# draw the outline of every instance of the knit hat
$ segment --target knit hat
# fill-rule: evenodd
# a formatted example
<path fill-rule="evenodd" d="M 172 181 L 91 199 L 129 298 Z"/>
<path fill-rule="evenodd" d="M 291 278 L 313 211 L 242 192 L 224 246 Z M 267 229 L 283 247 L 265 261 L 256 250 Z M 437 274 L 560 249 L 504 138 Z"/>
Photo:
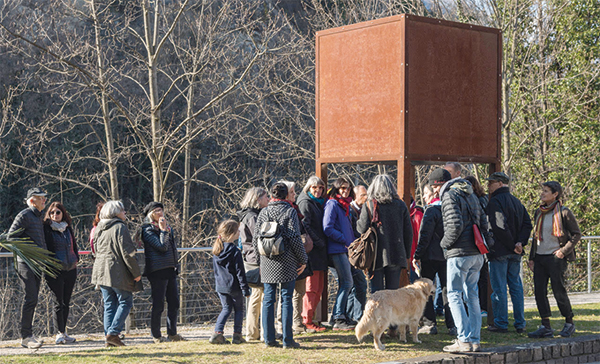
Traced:
<path fill-rule="evenodd" d="M 148 203 L 143 210 L 143 215 L 146 216 L 152 211 L 158 208 L 160 208 L 164 209 L 164 207 L 162 203 L 153 201 L 153 202 Z"/>
<path fill-rule="evenodd" d="M 510 180 L 509 176 L 502 172 L 494 172 L 487 178 L 486 179 L 486 180 L 491 181 L 498 181 L 503 183 L 504 184 L 508 184 Z"/>
<path fill-rule="evenodd" d="M 438 168 L 431 173 L 429 177 L 429 185 L 441 185 L 452 179 L 451 176 L 450 172 L 442 168 Z"/>

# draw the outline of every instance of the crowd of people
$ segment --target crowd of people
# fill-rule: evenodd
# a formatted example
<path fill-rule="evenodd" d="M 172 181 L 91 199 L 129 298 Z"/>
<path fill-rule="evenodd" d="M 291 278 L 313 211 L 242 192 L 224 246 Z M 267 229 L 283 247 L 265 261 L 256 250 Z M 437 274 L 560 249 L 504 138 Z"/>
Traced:
<path fill-rule="evenodd" d="M 535 211 L 533 221 L 520 201 L 509 192 L 510 177 L 499 171 L 487 177 L 488 195 L 474 176 L 462 178 L 460 163 L 448 163 L 446 167 L 433 170 L 423 191 L 424 209 L 413 202 L 408 206 L 399 197 L 392 179 L 387 175 L 377 175 L 369 186 L 354 186 L 350 179 L 341 176 L 328 187 L 317 175 L 310 177 L 297 197 L 294 182 L 280 180 L 268 190 L 257 187 L 249 188 L 241 202 L 237 218 L 220 222 L 212 249 L 215 286 L 222 308 L 209 342 L 213 344 L 231 343 L 224 335 L 224 326 L 233 312 L 233 345 L 260 339 L 268 347 L 299 348 L 293 335 L 323 332 L 329 327 L 336 331 L 352 331 L 362 317 L 368 292 L 401 288 L 402 277 L 438 279 L 445 325 L 449 333 L 457 338 L 443 350 L 449 352 L 479 351 L 482 317 L 487 309 L 487 293 L 480 292 L 480 287 L 487 289 L 488 276 L 492 287 L 491 298 L 494 320 L 487 330 L 494 333 L 508 332 L 508 292 L 513 305 L 514 328 L 519 333 L 525 333 L 523 284 L 520 277 L 521 260 L 533 232 L 528 264 L 533 272 L 535 296 L 541 320 L 540 328 L 527 334 L 533 338 L 553 337 L 549 319 L 551 315 L 547 294 L 549 280 L 565 324 L 559 335 L 569 337 L 575 332 L 573 313 L 566 290 L 566 269 L 581 235 L 574 214 L 561 204 L 563 191 L 559 183 L 552 181 L 542 184 L 541 206 Z M 92 284 L 101 292 L 104 304 L 104 321 L 105 346 L 124 346 L 121 333 L 133 302 L 133 293 L 142 289 L 142 275 L 150 282 L 152 304 L 150 332 L 155 343 L 186 340 L 177 333 L 178 301 L 178 258 L 176 234 L 166 219 L 163 203 L 152 201 L 144 208 L 141 228 L 133 237 L 128 229 L 125 208 L 120 200 L 98 204 L 90 239 L 90 246 L 94 257 Z M 61 202 L 52 202 L 44 215 L 47 194 L 42 188 L 32 188 L 26 193 L 27 208 L 18 214 L 9 231 L 13 236 L 29 238 L 35 245 L 53 252 L 62 265 L 56 276 L 45 279 L 54 296 L 56 344 L 74 343 L 75 339 L 67 334 L 70 300 L 77 277 L 78 251 L 70 215 Z M 33 336 L 32 323 L 42 278 L 18 257 L 16 268 L 25 292 L 21 321 L 22 347 L 39 348 L 43 343 Z M 376 231 L 377 243 L 374 265 L 365 272 L 350 264 L 348 252 L 349 245 L 372 227 Z M 320 303 L 329 270 L 338 284 L 335 302 L 330 315 L 324 315 Z M 425 308 L 419 333 L 438 334 L 435 299 L 431 296 Z M 144 245 L 145 265 L 143 273 L 136 259 L 136 238 Z M 167 301 L 167 336 L 161 336 L 161 317 Z M 387 335 L 398 338 L 398 328 L 390 325 Z"/>

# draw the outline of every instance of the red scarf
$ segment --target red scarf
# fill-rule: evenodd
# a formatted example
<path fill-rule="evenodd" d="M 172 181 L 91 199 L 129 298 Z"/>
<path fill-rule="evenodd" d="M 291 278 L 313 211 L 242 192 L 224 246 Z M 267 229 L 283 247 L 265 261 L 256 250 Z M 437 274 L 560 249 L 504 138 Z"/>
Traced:
<path fill-rule="evenodd" d="M 561 210 L 562 206 L 558 200 L 557 200 L 550 205 L 541 205 L 539 208 L 540 212 L 536 220 L 535 227 L 534 237 L 539 241 L 543 240 L 541 232 L 542 232 L 543 219 L 546 214 L 550 212 L 554 213 L 553 214 L 552 221 L 552 235 L 558 237 L 564 236 L 563 230 L 561 214 Z"/>
<path fill-rule="evenodd" d="M 350 206 L 350 205 L 352 201 L 353 200 L 351 196 L 346 197 L 348 198 L 344 198 L 339 194 L 338 194 L 331 198 L 337 201 L 345 210 L 345 216 L 349 216 Z"/>
<path fill-rule="evenodd" d="M 273 198 L 272 197 L 271 202 L 284 202 L 288 204 L 293 207 L 292 203 L 290 201 L 283 199 L 279 199 Z"/>

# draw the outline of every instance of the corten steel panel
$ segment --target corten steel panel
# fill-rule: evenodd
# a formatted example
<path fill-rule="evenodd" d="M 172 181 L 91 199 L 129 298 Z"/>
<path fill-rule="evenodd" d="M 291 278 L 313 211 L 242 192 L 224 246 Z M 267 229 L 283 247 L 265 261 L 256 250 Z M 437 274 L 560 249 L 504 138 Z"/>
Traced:
<path fill-rule="evenodd" d="M 375 156 L 391 158 L 396 157 L 402 148 L 403 128 L 402 102 L 404 84 L 401 63 L 404 45 L 403 36 L 403 18 L 395 17 L 394 21 L 388 20 L 371 22 L 317 33 L 317 158 L 342 158 L 352 160 Z"/>
<path fill-rule="evenodd" d="M 468 25 L 445 22 L 409 16 L 407 20 L 406 43 L 408 64 L 407 89 L 407 113 L 408 141 L 407 152 L 410 156 L 433 154 L 450 158 L 461 156 L 492 158 L 499 158 L 498 141 L 500 64 L 498 54 L 500 38 L 498 30 L 480 27 L 473 29 Z"/>

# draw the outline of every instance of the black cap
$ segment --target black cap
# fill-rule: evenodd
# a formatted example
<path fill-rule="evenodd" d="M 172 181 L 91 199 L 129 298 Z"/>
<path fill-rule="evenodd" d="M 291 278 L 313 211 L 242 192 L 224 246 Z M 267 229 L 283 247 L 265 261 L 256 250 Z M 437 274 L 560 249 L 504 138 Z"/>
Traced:
<path fill-rule="evenodd" d="M 47 196 L 47 195 L 46 191 L 39 187 L 35 187 L 28 190 L 26 199 L 28 199 L 34 196 Z"/>
<path fill-rule="evenodd" d="M 452 179 L 451 176 L 450 172 L 442 168 L 438 168 L 431 173 L 429 177 L 429 185 L 441 185 Z"/>
<path fill-rule="evenodd" d="M 494 172 L 487 178 L 486 179 L 486 180 L 491 181 L 498 181 L 503 183 L 504 184 L 508 184 L 510 180 L 509 176 L 502 172 Z"/>
<path fill-rule="evenodd" d="M 143 211 L 144 216 L 147 216 L 149 213 L 157 208 L 161 208 L 164 209 L 164 207 L 162 203 L 153 201 L 153 202 L 148 203 L 144 208 Z"/>

